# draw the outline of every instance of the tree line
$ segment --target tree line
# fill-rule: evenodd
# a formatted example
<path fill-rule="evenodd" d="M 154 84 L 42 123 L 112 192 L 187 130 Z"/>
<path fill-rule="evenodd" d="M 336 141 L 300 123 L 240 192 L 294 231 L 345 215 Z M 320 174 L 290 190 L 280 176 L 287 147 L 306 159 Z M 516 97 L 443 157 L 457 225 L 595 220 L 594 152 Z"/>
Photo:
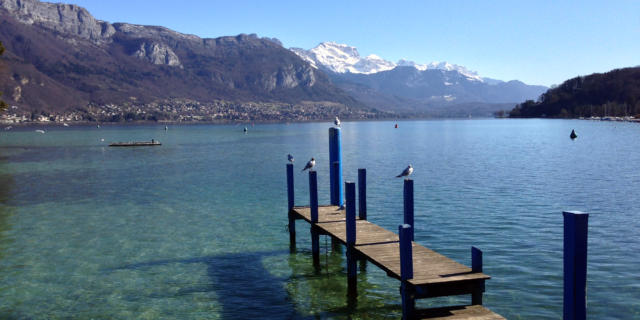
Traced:
<path fill-rule="evenodd" d="M 633 116 L 640 117 L 640 67 L 616 69 L 606 73 L 576 77 L 566 81 L 557 87 L 553 87 L 539 97 L 537 101 L 528 100 L 515 106 L 510 113 L 510 117 L 515 118 L 539 117 L 562 118 L 621 116 Z"/>

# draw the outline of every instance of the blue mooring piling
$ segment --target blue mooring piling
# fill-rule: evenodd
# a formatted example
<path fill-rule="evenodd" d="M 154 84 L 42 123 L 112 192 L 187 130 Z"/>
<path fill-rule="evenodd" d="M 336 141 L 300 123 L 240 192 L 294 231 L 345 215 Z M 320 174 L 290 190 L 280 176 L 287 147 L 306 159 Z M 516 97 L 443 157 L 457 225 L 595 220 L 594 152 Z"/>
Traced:
<path fill-rule="evenodd" d="M 315 225 L 318 221 L 318 202 L 317 179 L 317 171 L 309 171 L 309 177 L 310 211 L 311 219 L 312 221 L 310 229 L 312 245 L 312 249 L 313 263 L 315 267 L 320 267 L 319 244 L 319 234 Z"/>
<path fill-rule="evenodd" d="M 414 227 L 413 229 L 414 223 L 414 195 L 413 180 L 409 179 L 405 179 L 404 182 L 404 224 L 408 224 L 408 225 L 412 226 L 410 233 L 410 237 L 411 241 L 414 241 Z"/>
<path fill-rule="evenodd" d="M 403 319 L 410 318 L 414 311 L 415 307 L 415 301 L 413 289 L 408 283 L 407 281 L 413 278 L 412 242 L 411 237 L 413 233 L 412 226 L 408 224 L 399 225 L 400 266 L 401 272 L 401 284 L 400 289 L 402 304 Z"/>
<path fill-rule="evenodd" d="M 588 221 L 589 213 L 577 212 L 563 212 L 564 220 L 564 293 L 563 320 L 582 320 L 586 319 L 587 252 Z"/>
<path fill-rule="evenodd" d="M 366 194 L 366 169 L 362 168 L 358 168 L 358 215 L 360 220 L 367 220 Z"/>
<path fill-rule="evenodd" d="M 475 247 L 471 247 L 472 267 L 472 272 L 483 272 L 483 254 L 481 250 Z M 479 285 L 472 294 L 472 305 L 482 305 L 482 297 L 485 290 L 485 286 L 484 281 L 480 287 Z"/>
<path fill-rule="evenodd" d="M 356 241 L 356 220 L 355 215 L 356 211 L 355 192 L 355 182 L 345 182 L 346 196 L 346 225 L 347 265 L 348 287 L 348 297 L 351 299 L 357 296 L 357 257 L 354 248 Z"/>
<path fill-rule="evenodd" d="M 286 167 L 287 177 L 287 187 L 288 209 L 288 228 L 290 236 L 290 248 L 291 250 L 295 249 L 295 220 L 294 216 L 292 212 L 294 205 L 294 183 L 293 164 L 289 162 Z"/>
<path fill-rule="evenodd" d="M 337 205 L 341 207 L 344 205 L 343 199 L 344 195 L 342 187 L 342 167 L 341 129 L 338 127 L 329 128 L 329 154 L 330 176 L 330 201 L 332 205 Z"/>

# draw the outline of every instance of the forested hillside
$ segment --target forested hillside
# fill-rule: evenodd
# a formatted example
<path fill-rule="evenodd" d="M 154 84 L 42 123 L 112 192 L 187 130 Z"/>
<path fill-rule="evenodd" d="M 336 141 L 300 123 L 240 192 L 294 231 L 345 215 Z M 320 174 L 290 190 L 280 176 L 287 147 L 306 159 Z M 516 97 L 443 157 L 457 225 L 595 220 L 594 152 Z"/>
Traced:
<path fill-rule="evenodd" d="M 538 101 L 529 100 L 517 105 L 510 113 L 510 117 L 545 117 L 560 118 L 618 116 L 640 116 L 640 67 L 616 69 L 606 73 L 577 77 L 566 81 L 559 86 L 550 89 L 539 97 Z"/>

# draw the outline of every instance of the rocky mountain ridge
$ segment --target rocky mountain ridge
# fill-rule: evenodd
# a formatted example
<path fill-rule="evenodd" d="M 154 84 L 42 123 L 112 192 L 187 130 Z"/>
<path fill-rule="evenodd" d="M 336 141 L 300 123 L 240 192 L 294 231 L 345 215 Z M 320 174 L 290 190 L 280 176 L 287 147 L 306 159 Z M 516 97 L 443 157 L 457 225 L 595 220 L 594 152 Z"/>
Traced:
<path fill-rule="evenodd" d="M 89 105 L 153 104 L 158 101 L 172 101 L 178 98 L 190 99 L 203 103 L 229 100 L 229 107 L 253 102 L 257 105 L 281 104 L 286 105 L 317 106 L 317 117 L 331 117 L 320 111 L 324 101 L 345 118 L 372 114 L 371 110 L 332 84 L 324 73 L 313 68 L 274 39 L 260 38 L 255 35 L 242 35 L 205 39 L 156 26 L 143 26 L 124 23 L 109 23 L 95 19 L 85 9 L 75 5 L 46 3 L 35 0 L 0 0 L 0 38 L 7 50 L 2 59 L 4 67 L 0 72 L 0 90 L 5 92 L 9 104 L 17 106 L 24 110 L 49 112 L 85 108 Z"/>

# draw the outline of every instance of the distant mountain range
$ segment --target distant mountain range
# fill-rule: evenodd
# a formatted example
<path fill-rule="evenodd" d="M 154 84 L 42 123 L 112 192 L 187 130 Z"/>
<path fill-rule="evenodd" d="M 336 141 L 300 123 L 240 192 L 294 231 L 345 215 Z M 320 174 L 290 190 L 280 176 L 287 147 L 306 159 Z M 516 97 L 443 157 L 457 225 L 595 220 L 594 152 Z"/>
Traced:
<path fill-rule="evenodd" d="M 441 62 L 421 64 L 412 61 L 402 60 L 395 63 L 383 59 L 376 55 L 361 57 L 355 47 L 331 42 L 325 42 L 309 50 L 293 48 L 290 49 L 314 67 L 326 72 L 335 84 L 366 104 L 385 110 L 439 116 L 465 116 L 469 114 L 488 117 L 492 112 L 504 108 L 510 109 L 516 102 L 536 98 L 548 88 L 543 86 L 528 85 L 516 80 L 506 82 L 488 78 L 484 78 L 462 66 Z"/>
<path fill-rule="evenodd" d="M 344 118 L 360 119 L 402 116 L 486 116 L 499 109 L 511 109 L 517 102 L 538 97 L 547 88 L 540 86 L 530 86 L 518 81 L 506 82 L 484 78 L 462 66 L 445 63 L 420 64 L 403 60 L 394 63 L 373 55 L 362 58 L 354 47 L 332 43 L 323 43 L 310 50 L 284 48 L 277 39 L 243 35 L 206 39 L 179 33 L 163 27 L 113 23 L 97 20 L 85 9 L 75 5 L 47 3 L 34 0 L 0 0 L 0 39 L 6 50 L 0 61 L 0 92 L 15 113 L 31 113 L 31 119 L 66 114 L 63 118 L 105 121 L 142 120 L 269 120 L 280 121 L 325 119 L 338 115 Z"/>

